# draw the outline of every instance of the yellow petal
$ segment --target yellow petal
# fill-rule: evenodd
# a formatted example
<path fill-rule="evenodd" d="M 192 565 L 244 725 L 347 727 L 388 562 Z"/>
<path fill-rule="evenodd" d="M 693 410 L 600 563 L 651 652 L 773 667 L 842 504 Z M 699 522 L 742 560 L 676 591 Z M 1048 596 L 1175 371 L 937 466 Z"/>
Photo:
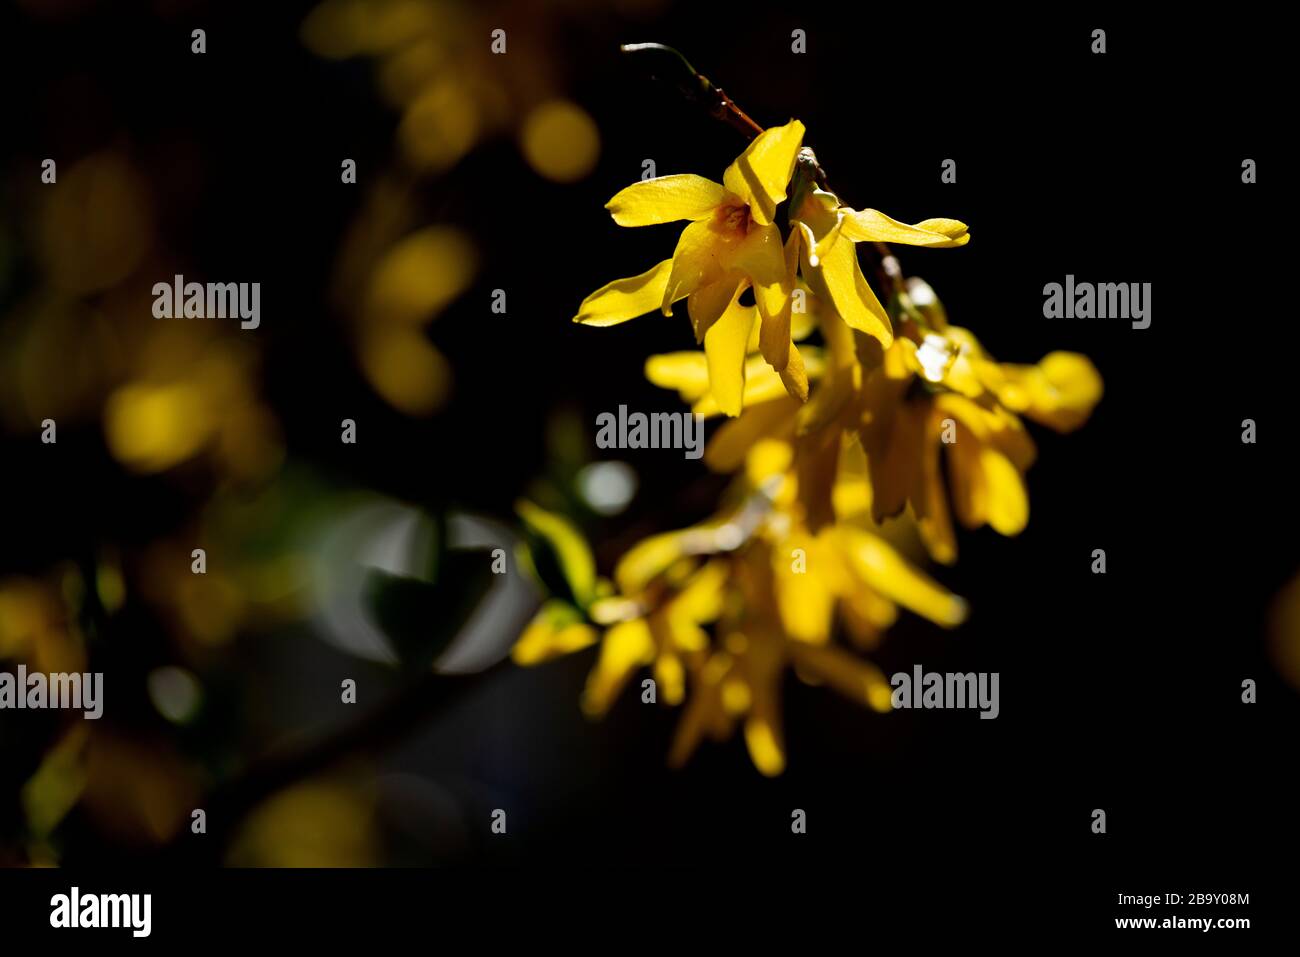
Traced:
<path fill-rule="evenodd" d="M 733 301 L 739 292 L 744 279 L 738 273 L 728 273 L 718 280 L 694 291 L 687 299 L 688 311 L 694 329 L 697 343 L 702 341 L 705 334 L 718 319 Z"/>
<path fill-rule="evenodd" d="M 614 576 L 620 591 L 626 595 L 636 595 L 651 581 L 667 569 L 673 563 L 685 555 L 685 533 L 681 531 L 672 531 L 647 538 L 626 552 L 616 567 Z"/>
<path fill-rule="evenodd" d="M 838 526 L 837 530 L 843 554 L 850 568 L 871 588 L 883 596 L 945 627 L 954 627 L 966 620 L 967 602 L 943 588 L 926 575 L 913 567 L 887 543 L 876 535 L 850 526 Z"/>
<path fill-rule="evenodd" d="M 750 713 L 745 722 L 744 731 L 745 742 L 754 765 L 764 775 L 770 777 L 780 775 L 785 767 L 785 752 L 780 720 L 780 710 L 775 685 L 751 685 L 752 700 Z"/>
<path fill-rule="evenodd" d="M 748 451 L 744 462 L 745 476 L 750 486 L 757 488 L 770 485 L 771 480 L 782 477 L 789 469 L 794 457 L 794 449 L 790 442 L 768 437 L 758 442 Z"/>
<path fill-rule="evenodd" d="M 665 260 L 646 272 L 637 276 L 613 281 L 584 299 L 574 322 L 601 327 L 617 324 L 662 307 L 667 283 L 672 270 L 673 260 Z"/>
<path fill-rule="evenodd" d="M 602 643 L 598 661 L 589 676 L 582 695 L 581 704 L 583 710 L 588 716 L 597 717 L 605 713 L 634 670 L 651 663 L 654 653 L 654 647 L 649 626 L 642 618 L 616 624 L 608 630 Z"/>
<path fill-rule="evenodd" d="M 797 438 L 795 462 L 798 498 L 803 507 L 806 526 L 814 533 L 835 521 L 832 499 L 841 445 L 840 432 L 836 429 L 826 429 Z"/>
<path fill-rule="evenodd" d="M 809 394 L 809 375 L 801 354 L 792 341 L 788 345 L 788 358 L 785 368 L 779 372 L 780 379 L 788 394 L 801 402 L 807 401 Z"/>
<path fill-rule="evenodd" d="M 1029 509 L 1027 493 L 1022 475 L 1006 457 L 994 449 L 984 448 L 980 457 L 986 491 L 988 524 L 1001 535 L 1010 536 L 1018 535 L 1027 524 Z"/>
<path fill-rule="evenodd" d="M 940 470 L 940 454 L 944 414 L 932 409 L 926 420 L 921 453 L 921 465 L 916 478 L 916 488 L 909 497 L 923 541 L 934 560 L 942 564 L 952 564 L 956 559 L 957 547 Z"/>
<path fill-rule="evenodd" d="M 645 374 L 648 381 L 661 388 L 676 389 L 684 402 L 693 403 L 709 391 L 709 374 L 706 356 L 702 352 L 693 350 L 649 356 L 645 364 Z"/>
<path fill-rule="evenodd" d="M 996 391 L 1000 401 L 1009 408 L 1023 413 L 1036 421 L 1062 432 L 1072 431 L 1084 423 L 1103 394 L 1103 383 L 1100 375 L 1087 356 L 1069 352 L 1052 352 L 1036 366 L 1001 365 L 1002 381 Z"/>
<path fill-rule="evenodd" d="M 817 327 L 819 314 L 830 309 L 828 304 L 820 300 L 806 282 L 797 277 L 801 259 L 802 241 L 797 230 L 792 229 L 784 247 L 785 273 L 795 280 L 790 288 L 791 302 L 791 339 L 796 342 L 802 341 Z"/>
<path fill-rule="evenodd" d="M 879 430 L 863 430 L 862 435 L 866 450 L 873 497 L 873 518 L 878 523 L 901 512 L 917 483 L 923 464 L 923 445 L 926 410 L 921 404 L 908 402 L 900 404 Z"/>
<path fill-rule="evenodd" d="M 783 247 L 784 267 L 785 273 L 790 276 L 797 276 L 801 260 L 802 242 L 797 230 L 792 229 Z"/>
<path fill-rule="evenodd" d="M 936 248 L 948 248 L 962 246 L 970 240 L 966 224 L 951 219 L 930 219 L 914 225 L 901 223 L 874 209 L 867 209 L 858 211 L 845 209 L 842 230 L 844 236 L 854 242 L 866 241 L 895 243 Z"/>
<path fill-rule="evenodd" d="M 833 645 L 792 644 L 789 649 L 792 658 L 798 666 L 843 694 L 866 705 L 879 712 L 886 713 L 892 710 L 892 689 L 886 676 L 875 666 L 856 657 Z"/>
<path fill-rule="evenodd" d="M 704 347 L 708 365 L 710 390 L 719 409 L 727 416 L 738 416 L 742 409 L 745 384 L 746 347 L 756 316 L 754 307 L 742 305 L 734 299 L 717 321 L 710 326 L 704 335 Z"/>
<path fill-rule="evenodd" d="M 982 358 L 967 354 L 963 351 L 957 354 L 943 378 L 943 384 L 954 391 L 971 398 L 980 398 L 989 388 L 986 381 L 989 377 L 990 367 L 996 368 L 996 364 Z"/>
<path fill-rule="evenodd" d="M 759 223 L 765 225 L 774 223 L 775 207 L 785 199 L 787 186 L 792 176 L 797 155 L 802 143 L 804 127 L 800 121 L 793 120 L 784 126 L 769 129 L 760 134 L 724 173 L 724 184 L 728 190 L 749 204 L 752 218 Z"/>
<path fill-rule="evenodd" d="M 897 619 L 897 606 L 866 588 L 858 588 L 843 597 L 841 606 L 851 639 L 860 647 L 875 647 L 879 642 L 881 632 L 892 626 Z"/>
<path fill-rule="evenodd" d="M 743 272 L 751 278 L 755 286 L 770 286 L 792 281 L 786 265 L 785 251 L 779 228 L 774 225 L 752 224 L 747 233 L 731 254 L 730 263 L 732 267 Z"/>
<path fill-rule="evenodd" d="M 835 484 L 832 494 L 832 504 L 838 521 L 860 521 L 869 514 L 873 502 L 873 488 L 869 476 L 869 464 L 861 441 L 853 441 L 851 435 L 846 435 L 841 452 Z"/>
<path fill-rule="evenodd" d="M 703 177 L 693 174 L 675 174 L 654 178 L 636 183 L 620 191 L 605 205 L 618 225 L 632 227 L 665 223 L 684 219 L 700 220 L 710 216 L 726 197 L 726 191 L 723 186 Z"/>
<path fill-rule="evenodd" d="M 888 315 L 861 272 L 854 245 L 850 243 L 837 243 L 826 252 L 819 268 L 815 270 L 807 263 L 809 271 L 820 280 L 826 294 L 837 312 L 850 327 L 876 338 L 885 349 L 893 342 L 892 328 Z M 820 296 L 824 290 L 816 290 Z"/>
<path fill-rule="evenodd" d="M 743 465 L 748 452 L 756 443 L 765 438 L 787 438 L 793 435 L 795 416 L 798 406 L 788 397 L 783 395 L 774 400 L 748 405 L 740 417 L 725 423 L 716 431 L 706 447 L 704 461 L 709 468 L 718 472 L 731 472 Z"/>
<path fill-rule="evenodd" d="M 952 505 L 958 519 L 966 528 L 978 528 L 986 521 L 988 513 L 988 497 L 982 461 L 983 446 L 968 428 L 958 423 L 955 432 L 955 442 L 946 446 Z"/>
<path fill-rule="evenodd" d="M 673 256 L 671 270 L 664 289 L 661 305 L 662 313 L 672 315 L 672 303 L 722 278 L 725 271 L 724 261 L 739 243 L 741 238 L 725 228 L 714 218 L 702 221 L 694 222 L 683 229 Z"/>
<path fill-rule="evenodd" d="M 698 684 L 693 688 L 682 717 L 677 727 L 667 760 L 671 767 L 682 767 L 695 751 L 707 730 L 728 720 L 722 704 L 720 686 L 732 666 L 727 655 L 715 655 L 705 666 L 699 669 Z"/>
<path fill-rule="evenodd" d="M 979 441 L 1000 451 L 1022 472 L 1031 466 L 1036 456 L 1036 448 L 1022 422 L 1013 414 L 997 404 L 984 405 L 952 392 L 934 396 L 933 405 L 936 414 L 941 418 L 949 415 L 972 432 Z"/>
<path fill-rule="evenodd" d="M 818 189 L 810 192 L 801 203 L 795 221 L 806 245 L 810 264 L 817 267 L 829 249 L 833 247 L 842 232 L 844 213 L 853 211 L 839 205 L 839 198 L 832 193 Z"/>
<path fill-rule="evenodd" d="M 670 602 L 669 609 L 673 618 L 696 623 L 705 623 L 715 620 L 721 613 L 725 595 L 724 591 L 729 575 L 728 565 L 724 561 L 715 559 L 704 564 L 690 579 L 686 585 Z M 678 646 L 682 651 L 696 647 L 694 639 L 679 641 Z"/>
<path fill-rule="evenodd" d="M 786 634 L 797 642 L 822 644 L 829 641 L 835 598 L 828 587 L 828 575 L 821 566 L 833 559 L 822 554 L 811 537 L 801 535 L 788 537 L 782 547 L 772 551 L 773 580 L 780 618 Z"/>
<path fill-rule="evenodd" d="M 654 673 L 657 688 L 665 703 L 674 706 L 680 704 L 684 698 L 685 688 L 685 674 L 680 657 L 670 653 L 659 654 L 655 660 Z"/>
<path fill-rule="evenodd" d="M 1039 368 L 1057 394 L 1057 399 L 1062 407 L 1086 413 L 1101 399 L 1103 391 L 1102 379 L 1095 366 L 1087 357 L 1077 353 L 1059 351 L 1048 354 L 1039 364 Z"/>
<path fill-rule="evenodd" d="M 953 240 L 955 245 L 959 246 L 964 244 L 969 239 L 968 228 L 965 224 L 957 220 L 941 217 L 927 219 L 919 223 L 915 224 L 915 228 L 925 232 L 932 232 L 941 234 Z"/>
<path fill-rule="evenodd" d="M 708 631 L 683 616 L 675 615 L 669 620 L 670 632 L 669 645 L 686 653 L 698 653 L 707 651 L 711 642 L 711 637 Z"/>
<path fill-rule="evenodd" d="M 791 377 L 798 362 L 806 364 L 800 375 L 805 384 L 803 399 L 807 395 L 806 382 L 818 378 L 824 370 L 824 363 L 820 348 L 805 345 L 798 360 L 792 356 L 790 364 L 785 371 L 779 374 L 772 369 L 761 356 L 750 356 L 746 361 L 746 381 L 744 395 L 744 406 L 769 401 L 786 394 L 789 388 L 784 380 L 791 378 L 791 384 L 797 386 L 798 382 Z M 711 395 L 705 395 L 695 405 L 691 411 L 707 416 L 718 414 L 719 410 L 715 401 Z"/>
<path fill-rule="evenodd" d="M 818 327 L 818 316 L 821 312 L 830 311 L 820 304 L 816 297 L 802 281 L 797 280 L 792 291 L 791 330 L 792 341 L 800 342 L 807 338 Z M 801 303 L 803 308 L 796 308 Z M 753 348 L 757 348 L 756 341 Z M 799 295 L 795 296 L 796 289 Z"/>
<path fill-rule="evenodd" d="M 546 603 L 524 630 L 512 651 L 512 659 L 521 666 L 535 665 L 589 646 L 597 640 L 598 636 L 596 629 L 583 622 L 577 610 L 567 603 L 556 598 Z"/>
<path fill-rule="evenodd" d="M 858 367 L 852 330 L 832 311 L 824 309 L 820 316 L 820 323 L 829 351 L 827 368 L 820 387 L 800 413 L 798 427 L 800 434 L 815 430 L 827 424 L 840 412 L 852 393 L 855 383 L 855 372 Z"/>
<path fill-rule="evenodd" d="M 759 340 L 761 353 L 775 371 L 783 374 L 792 356 L 791 317 L 788 298 L 784 307 L 773 310 L 765 307 L 770 306 L 770 301 L 756 294 L 761 319 Z"/>
<path fill-rule="evenodd" d="M 794 288 L 794 276 L 787 270 L 785 253 L 779 229 L 774 225 L 753 224 L 745 237 L 732 255 L 730 261 L 731 266 L 749 276 L 753 284 L 755 299 L 761 318 L 760 347 L 763 354 L 776 371 L 782 371 L 788 361 L 790 336 L 791 308 L 790 296 Z"/>

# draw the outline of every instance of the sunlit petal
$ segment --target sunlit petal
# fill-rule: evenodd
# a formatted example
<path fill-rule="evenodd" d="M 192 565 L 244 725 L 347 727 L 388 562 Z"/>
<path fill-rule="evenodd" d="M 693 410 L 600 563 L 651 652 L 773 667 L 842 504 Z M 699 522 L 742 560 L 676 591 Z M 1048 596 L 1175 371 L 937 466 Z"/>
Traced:
<path fill-rule="evenodd" d="M 784 126 L 769 129 L 760 134 L 725 172 L 724 183 L 727 189 L 750 205 L 752 217 L 761 224 L 770 224 L 774 222 L 776 206 L 786 198 L 786 188 L 793 174 L 796 158 L 802 142 L 804 127 L 800 121 L 793 120 Z"/>
<path fill-rule="evenodd" d="M 693 174 L 674 174 L 641 181 L 621 190 L 606 205 L 617 224 L 631 227 L 658 224 L 681 220 L 700 220 L 709 217 L 727 196 L 724 187 L 704 177 Z"/>
<path fill-rule="evenodd" d="M 901 223 L 874 209 L 867 209 L 858 211 L 845 209 L 842 230 L 843 236 L 854 242 L 870 241 L 942 248 L 958 247 L 966 244 L 970 238 L 966 224 L 950 219 L 932 219 L 913 225 Z"/>
<path fill-rule="evenodd" d="M 584 298 L 574 322 L 601 327 L 614 325 L 647 313 L 662 307 L 665 297 L 665 291 L 673 266 L 673 260 L 665 260 L 646 272 L 637 276 L 613 281 Z"/>
<path fill-rule="evenodd" d="M 745 383 L 746 347 L 756 316 L 755 309 L 733 300 L 717 321 L 710 326 L 704 336 L 704 347 L 708 365 L 710 390 L 720 410 L 727 416 L 737 416 L 741 413 Z"/>

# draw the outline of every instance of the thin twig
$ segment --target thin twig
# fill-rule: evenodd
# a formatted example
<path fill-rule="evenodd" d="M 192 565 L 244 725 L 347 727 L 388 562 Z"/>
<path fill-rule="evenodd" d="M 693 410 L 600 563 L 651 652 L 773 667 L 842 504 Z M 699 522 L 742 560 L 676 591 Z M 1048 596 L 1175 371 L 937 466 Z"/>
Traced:
<path fill-rule="evenodd" d="M 763 132 L 763 128 L 743 111 L 723 90 L 694 68 L 679 51 L 666 45 L 655 43 L 623 44 L 620 49 L 623 53 L 636 58 L 646 69 L 650 76 L 673 87 L 687 100 L 705 109 L 713 118 L 726 123 L 751 140 Z"/>

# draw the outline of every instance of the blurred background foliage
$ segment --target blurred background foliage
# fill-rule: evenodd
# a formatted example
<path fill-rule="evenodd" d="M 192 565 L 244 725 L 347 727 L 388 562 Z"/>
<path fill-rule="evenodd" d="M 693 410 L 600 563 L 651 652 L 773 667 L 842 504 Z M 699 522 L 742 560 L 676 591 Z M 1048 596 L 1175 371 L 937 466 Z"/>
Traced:
<path fill-rule="evenodd" d="M 1077 756 L 1093 730 L 1063 723 L 1049 745 L 1040 723 L 1002 719 L 994 752 L 972 745 L 973 731 L 871 714 L 828 696 L 789 691 L 790 773 L 761 787 L 739 742 L 697 757 L 687 777 L 663 768 L 674 720 L 628 699 L 596 727 L 578 709 L 592 651 L 531 670 L 498 666 L 543 601 L 566 627 L 634 542 L 710 516 L 727 481 L 678 456 L 640 452 L 610 461 L 592 443 L 594 415 L 617 407 L 678 408 L 642 377 L 643 356 L 690 346 L 687 324 L 646 320 L 603 334 L 569 324 L 582 294 L 652 254 L 663 235 L 616 237 L 602 204 L 654 159 L 660 172 L 716 172 L 739 151 L 734 137 L 623 67 L 616 45 L 650 38 L 678 45 L 764 124 L 801 116 L 845 198 L 916 220 L 941 208 L 978 233 L 964 261 L 927 266 L 952 314 L 1008 361 L 1029 361 L 1058 346 L 1089 353 L 1107 376 L 1108 402 L 1074 446 L 1048 438 L 1031 484 L 1046 505 L 1016 543 L 973 534 L 946 585 L 973 598 L 977 622 L 957 645 L 930 625 L 900 622 L 877 659 L 884 673 L 910 666 L 1061 676 L 1022 702 L 1021 713 L 1107 696 L 1085 654 L 1139 655 L 1129 666 L 1190 679 L 1193 665 L 1099 640 L 1127 609 L 1152 600 L 1121 575 L 1105 601 L 1041 568 L 1078 559 L 1068 542 L 1103 537 L 1146 569 L 1164 561 L 1149 543 L 1187 538 L 1169 515 L 1202 514 L 1203 503 L 1173 481 L 1161 515 L 1138 513 L 1127 488 L 1100 482 L 1081 504 L 1076 482 L 1122 449 L 1138 475 L 1168 469 L 1132 410 L 1174 386 L 1184 347 L 1152 336 L 1134 344 L 1098 327 L 1041 327 L 1038 277 L 1096 265 L 1098 235 L 1024 248 L 1020 222 L 1054 181 L 981 154 L 963 160 L 962 186 L 939 187 L 934 171 L 952 139 L 1006 144 L 1035 130 L 975 130 L 990 97 L 1019 89 L 996 45 L 968 49 L 969 28 L 926 39 L 930 63 L 967 61 L 979 81 L 956 91 L 938 75 L 868 93 L 859 76 L 861 21 L 808 22 L 801 10 L 634 0 L 619 3 L 348 0 L 275 4 L 21 0 L 0 15 L 8 109 L 0 165 L 0 463 L 7 483 L 0 560 L 0 665 L 105 673 L 106 711 L 98 723 L 60 712 L 0 712 L 0 865 L 32 865 L 162 859 L 259 866 L 413 864 L 565 855 L 589 860 L 714 859 L 723 848 L 789 852 L 755 840 L 756 822 L 816 799 L 837 808 L 894 800 L 867 819 L 844 815 L 844 834 L 868 840 L 881 824 L 939 835 L 965 821 L 940 795 L 963 774 L 1017 779 L 1023 754 L 1038 754 L 1050 789 L 1081 775 Z M 1285 543 L 1264 554 L 1246 532 L 1226 529 L 1226 547 L 1252 555 L 1254 571 L 1218 570 L 1232 605 L 1163 611 L 1170 632 L 1262 630 L 1267 601 L 1296 570 Z M 152 319 L 150 286 L 179 273 L 194 281 L 262 282 L 262 328 L 245 332 L 232 322 Z M 921 23 L 875 12 L 876 53 L 889 68 L 914 55 Z M 1261 646 L 1216 647 L 1222 673 L 1272 676 Z M 1273 649 L 1295 681 L 1295 601 L 1276 605 Z M 1138 239 L 1110 237 L 1108 276 L 1146 261 Z M 1059 49 L 1047 47 L 1020 59 L 1065 89 Z M 976 797 L 964 813 L 990 821 L 1036 814 Z M 1191 406 L 1188 418 L 1232 430 L 1240 412 Z M 791 63 L 791 27 L 808 26 L 818 55 Z M 1118 109 L 1130 90 L 1122 70 L 1092 95 Z M 1096 198 L 1087 189 L 1063 201 L 1062 218 L 1082 223 Z M 1079 156 L 1101 192 L 1129 172 Z M 493 841 L 486 823 L 493 808 L 509 808 L 512 842 Z M 592 545 L 592 567 L 575 570 L 565 528 Z M 533 574 L 490 575 L 496 546 Z M 1233 385 L 1247 406 L 1269 395 L 1243 371 Z M 1262 463 L 1250 479 L 1262 498 L 1281 481 Z M 1174 422 L 1171 443 L 1191 449 L 1200 433 Z M 43 158 L 58 160 L 57 186 L 39 182 Z M 916 791 L 889 798 L 881 769 Z M 208 811 L 208 835 L 189 832 L 195 807 Z M 357 444 L 339 442 L 342 419 L 356 420 Z M 207 54 L 189 52 L 195 27 L 207 30 Z M 357 705 L 340 703 L 343 680 L 357 681 Z M 1120 759 L 1105 774 L 1153 774 Z M 356 160 L 357 184 L 340 182 L 342 160 Z M 207 551 L 206 575 L 190 572 L 194 548 Z M 1187 680 L 1186 704 L 1201 704 L 1204 685 Z M 57 444 L 40 442 L 44 419 L 57 422 Z M 506 54 L 490 52 L 496 28 L 506 29 Z M 490 310 L 495 289 L 508 295 L 505 315 Z M 462 692 L 458 674 L 490 671 Z"/>
<path fill-rule="evenodd" d="M 382 478 L 387 460 L 369 477 L 318 448 L 341 419 L 310 391 L 321 384 L 360 426 L 360 448 L 381 444 L 397 420 L 426 420 L 446 405 L 456 377 L 430 326 L 448 308 L 485 315 L 462 302 L 481 272 L 481 233 L 494 227 L 491 202 L 467 175 L 475 154 L 510 149 L 512 176 L 566 184 L 589 175 L 601 151 L 594 119 L 564 94 L 568 72 L 549 42 L 573 11 L 436 2 L 328 2 L 267 11 L 202 4 L 20 4 L 9 25 L 41 50 L 64 50 L 8 143 L 0 263 L 0 408 L 7 464 L 19 467 L 33 489 L 61 472 L 58 488 L 80 488 L 98 519 L 89 527 L 62 516 L 40 560 L 11 540 L 0 585 L 0 659 L 43 671 L 105 670 L 110 704 L 101 723 L 48 714 L 4 716 L 4 809 L 0 861 L 41 864 L 147 850 L 171 853 L 205 792 L 237 775 L 263 750 L 347 723 L 337 680 L 324 681 L 294 709 L 279 705 L 286 688 L 321 679 L 313 637 L 336 651 L 326 666 L 358 679 L 362 709 L 441 657 L 445 671 L 477 671 L 503 656 L 540 594 L 529 584 L 491 590 L 488 545 L 527 548 L 507 526 L 474 518 L 477 474 L 460 428 L 450 437 L 411 426 L 422 447 L 443 442 L 434 487 L 400 489 Z M 376 768 L 361 766 L 284 787 L 237 821 L 219 822 L 219 838 L 201 856 L 254 865 L 366 865 L 390 859 L 378 834 Z M 264 283 L 263 335 L 218 322 L 153 319 L 150 287 L 159 279 L 231 281 L 223 269 Z M 533 457 L 537 493 L 588 516 L 611 509 L 610 492 L 591 500 L 580 477 L 589 446 L 571 410 L 550 417 L 557 455 Z M 118 68 L 118 54 L 152 47 L 166 69 L 199 69 L 174 97 L 153 77 Z M 312 181 L 331 195 L 282 203 L 276 180 L 305 170 L 281 152 L 287 142 L 318 167 Z M 467 796 L 398 780 L 390 800 L 448 806 L 459 817 Z M 54 462 L 28 456 L 47 419 L 55 422 Z M 507 17 L 509 56 L 493 55 L 484 39 L 498 22 L 487 14 Z M 222 50 L 207 61 L 189 53 L 191 24 Z M 54 186 L 25 175 L 48 151 L 58 162 Z M 213 146 L 224 139 L 251 168 L 221 186 L 233 155 Z M 355 184 L 341 182 L 344 158 L 360 166 Z M 269 648 L 282 662 L 252 678 Z M 191 571 L 194 548 L 206 550 L 206 573 Z M 327 356 L 314 386 L 299 374 Z M 315 418 L 306 442 L 285 432 Z M 265 49 L 245 45 L 252 30 L 267 33 Z M 239 113 L 252 122 L 241 130 L 220 125 Z M 350 656 L 385 670 L 352 672 Z M 258 105 L 263 86 L 291 85 Z M 35 510 L 60 507 L 50 488 Z M 526 206 L 510 228 L 528 227 Z M 615 490 L 614 512 L 631 497 Z"/>

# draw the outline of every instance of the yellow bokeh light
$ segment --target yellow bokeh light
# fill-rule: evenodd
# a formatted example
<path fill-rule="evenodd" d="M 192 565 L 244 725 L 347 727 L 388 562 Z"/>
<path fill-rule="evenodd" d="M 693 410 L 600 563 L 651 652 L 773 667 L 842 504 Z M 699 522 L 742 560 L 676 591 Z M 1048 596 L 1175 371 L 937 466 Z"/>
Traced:
<path fill-rule="evenodd" d="M 104 424 L 107 443 L 113 455 L 126 466 L 141 472 L 153 472 L 168 468 L 195 455 L 210 438 L 212 426 L 210 411 L 200 390 L 188 384 L 151 385 L 136 383 L 119 388 L 110 397 L 106 406 Z"/>
<path fill-rule="evenodd" d="M 599 156 L 600 140 L 596 125 L 587 112 L 575 104 L 562 100 L 553 100 L 538 106 L 526 118 L 521 133 L 521 148 L 527 160 L 534 170 L 544 177 L 559 182 L 574 182 L 584 177 L 592 170 Z"/>
<path fill-rule="evenodd" d="M 474 146 L 480 134 L 481 122 L 475 103 L 469 91 L 453 80 L 441 79 L 428 87 L 409 107 L 401 122 L 399 136 L 408 157 L 416 166 L 437 172 L 452 166 Z"/>
<path fill-rule="evenodd" d="M 368 379 L 379 394 L 398 410 L 411 415 L 427 415 L 440 406 L 446 395 L 450 384 L 451 372 L 449 362 L 417 331 L 395 326 L 378 330 L 366 336 L 361 345 L 361 362 Z"/>
<path fill-rule="evenodd" d="M 373 799 L 369 792 L 340 781 L 313 779 L 280 792 L 262 804 L 249 815 L 230 851 L 228 863 L 237 866 L 291 867 L 357 867 L 374 866 L 377 852 Z"/>
<path fill-rule="evenodd" d="M 389 321 L 414 324 L 423 322 L 456 298 L 471 282 L 476 266 L 476 257 L 473 245 L 460 231 L 449 227 L 430 227 L 418 231 L 403 239 L 386 252 L 371 277 L 368 294 L 368 318 L 373 321 Z"/>

